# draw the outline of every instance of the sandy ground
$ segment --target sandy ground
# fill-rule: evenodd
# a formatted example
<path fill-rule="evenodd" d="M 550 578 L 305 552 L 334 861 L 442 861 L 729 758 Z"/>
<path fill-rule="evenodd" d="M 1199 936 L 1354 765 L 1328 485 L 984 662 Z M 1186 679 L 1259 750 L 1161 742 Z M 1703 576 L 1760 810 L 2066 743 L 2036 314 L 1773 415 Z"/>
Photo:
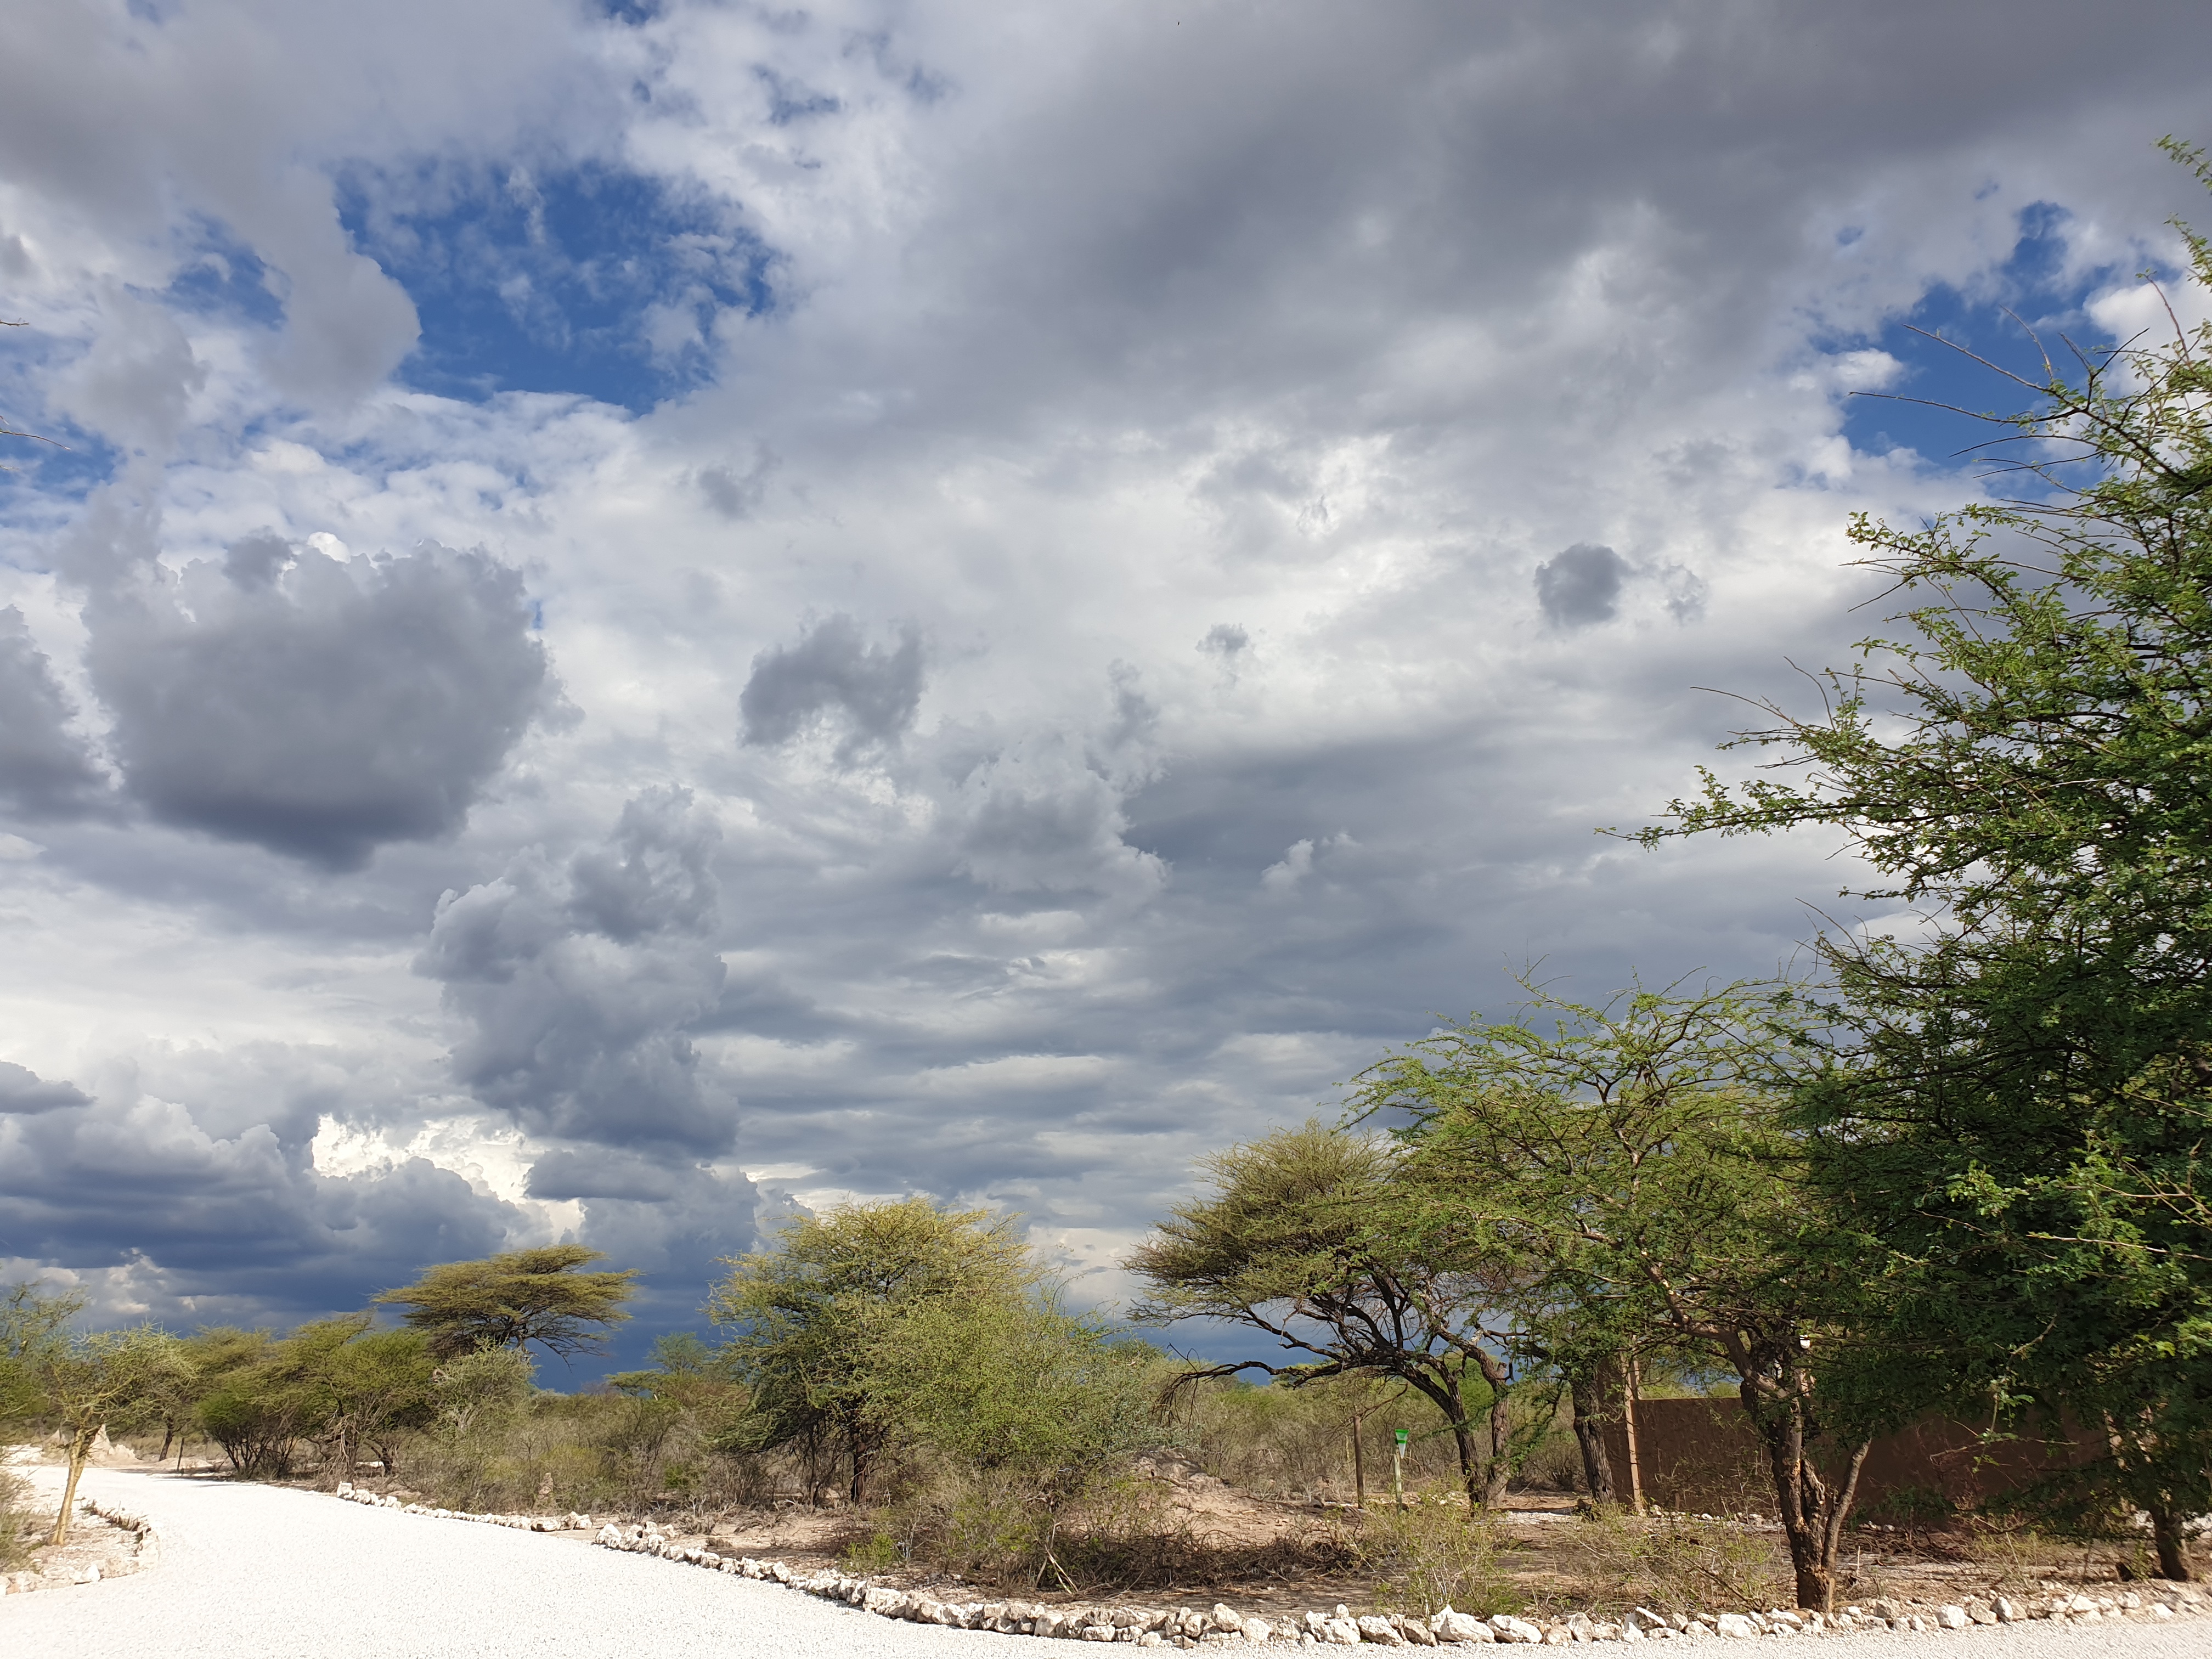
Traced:
<path fill-rule="evenodd" d="M 314 1492 L 155 1473 L 97 1470 L 86 1474 L 86 1493 L 154 1518 L 164 1534 L 159 1563 L 130 1577 L 0 1599 L 0 1654 L 94 1659 L 346 1659 L 349 1656 L 562 1656 L 562 1659 L 647 1655 L 661 1659 L 713 1655 L 966 1656 L 985 1659 L 1017 1644 L 1030 1659 L 1043 1652 L 1032 1639 L 894 1623 L 775 1587 L 653 1559 L 580 1547 L 557 1538 L 346 1504 Z M 2212 1650 L 2212 1620 L 2166 1625 L 2060 1627 L 2048 1623 L 1917 1636 L 1873 1634 L 1828 1638 L 1841 1659 L 1928 1659 L 1955 1649 L 1962 1659 L 2201 1659 Z"/>

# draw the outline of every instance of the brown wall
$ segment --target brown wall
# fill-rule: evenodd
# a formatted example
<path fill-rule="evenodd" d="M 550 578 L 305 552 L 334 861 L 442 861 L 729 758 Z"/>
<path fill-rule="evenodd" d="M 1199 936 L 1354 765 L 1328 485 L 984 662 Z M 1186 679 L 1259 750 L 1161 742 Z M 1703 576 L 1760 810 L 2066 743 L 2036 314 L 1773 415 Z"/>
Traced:
<path fill-rule="evenodd" d="M 1643 1484 L 1646 1498 L 1665 1508 L 1698 1512 L 1749 1511 L 1771 1513 L 1776 1501 L 1765 1455 L 1738 1398 L 1645 1399 L 1637 1405 Z M 1878 1518 L 1883 1510 L 1917 1508 L 1938 1495 L 1953 1508 L 1968 1508 L 2027 1483 L 2051 1466 L 2039 1441 L 1982 1446 L 1976 1430 L 1948 1419 L 1931 1417 L 1875 1443 L 1861 1474 L 1856 1510 Z M 1616 1419 L 1606 1426 L 1605 1443 L 1617 1490 L 1625 1500 L 1629 1492 L 1626 1425 Z"/>

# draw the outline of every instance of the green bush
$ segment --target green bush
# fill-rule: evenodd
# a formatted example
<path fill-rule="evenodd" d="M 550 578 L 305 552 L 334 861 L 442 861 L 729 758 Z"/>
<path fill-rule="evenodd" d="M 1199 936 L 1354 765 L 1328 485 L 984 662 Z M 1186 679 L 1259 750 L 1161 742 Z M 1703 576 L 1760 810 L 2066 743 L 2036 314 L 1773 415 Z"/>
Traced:
<path fill-rule="evenodd" d="M 1403 1509 L 1389 1501 L 1372 1507 L 1364 1519 L 1357 1547 L 1360 1565 L 1375 1576 L 1376 1601 L 1390 1609 L 1428 1617 L 1447 1607 L 1482 1616 L 1518 1611 L 1524 1603 L 1501 1562 L 1501 1546 L 1494 1519 L 1485 1511 L 1470 1511 L 1455 1483 L 1431 1482 L 1407 1494 Z"/>

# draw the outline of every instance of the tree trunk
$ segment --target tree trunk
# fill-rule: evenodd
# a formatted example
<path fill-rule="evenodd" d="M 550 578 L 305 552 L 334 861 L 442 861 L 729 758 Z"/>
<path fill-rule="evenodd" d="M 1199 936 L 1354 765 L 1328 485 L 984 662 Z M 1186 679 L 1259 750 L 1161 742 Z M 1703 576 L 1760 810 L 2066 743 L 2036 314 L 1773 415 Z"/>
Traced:
<path fill-rule="evenodd" d="M 50 1547 L 66 1544 L 76 1492 L 97 1430 L 80 1429 L 70 1441 L 68 1468 L 64 1488 L 57 1517 L 48 1541 Z"/>
<path fill-rule="evenodd" d="M 1806 1407 L 1802 1391 L 1782 1401 L 1763 1397 L 1747 1379 L 1741 1389 L 1746 1409 L 1768 1454 L 1781 1523 L 1790 1551 L 1798 1607 L 1826 1613 L 1834 1612 L 1836 1565 L 1843 1529 L 1870 1442 L 1854 1446 L 1844 1477 L 1833 1488 L 1824 1480 L 1807 1452 Z M 1810 1384 L 1785 1376 L 1784 1386 L 1798 1389 Z"/>
<path fill-rule="evenodd" d="M 1471 1511 L 1478 1504 L 1479 1470 L 1474 1449 L 1472 1423 L 1468 1415 L 1456 1375 L 1440 1367 L 1437 1375 L 1408 1376 L 1403 1380 L 1431 1401 L 1445 1417 L 1453 1434 Z"/>
<path fill-rule="evenodd" d="M 1610 1504 L 1618 1501 L 1603 1439 L 1603 1428 L 1607 1415 L 1598 1377 L 1594 1373 L 1577 1376 L 1570 1378 L 1570 1395 L 1574 1431 L 1581 1453 L 1586 1482 L 1590 1498 L 1595 1504 Z"/>
<path fill-rule="evenodd" d="M 1638 1516 L 1643 1515 L 1645 1510 L 1640 1449 L 1640 1428 L 1638 1413 L 1639 1371 L 1632 1353 L 1624 1358 L 1622 1367 L 1622 1407 L 1631 1510 Z"/>
<path fill-rule="evenodd" d="M 1356 1508 L 1364 1512 L 1365 1490 L 1363 1443 L 1361 1431 L 1364 1413 L 1354 1413 L 1351 1421 L 1352 1448 L 1355 1485 Z"/>
<path fill-rule="evenodd" d="M 2185 1552 L 2185 1517 L 2168 1504 L 2159 1504 L 2149 1507 L 2160 1578 L 2188 1583 L 2192 1577 Z"/>
<path fill-rule="evenodd" d="M 1490 1443 L 1482 1501 L 1484 1508 L 1501 1513 L 1505 1508 L 1510 1467 L 1510 1415 L 1508 1395 L 1510 1379 L 1504 1367 L 1487 1352 L 1478 1348 L 1473 1355 L 1492 1394 L 1488 1414 Z"/>

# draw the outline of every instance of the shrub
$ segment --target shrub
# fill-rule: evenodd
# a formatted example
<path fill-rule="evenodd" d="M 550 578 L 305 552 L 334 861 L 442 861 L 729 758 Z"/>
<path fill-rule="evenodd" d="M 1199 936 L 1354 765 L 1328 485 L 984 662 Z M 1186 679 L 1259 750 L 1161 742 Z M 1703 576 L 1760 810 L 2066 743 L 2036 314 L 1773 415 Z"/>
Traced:
<path fill-rule="evenodd" d="M 1608 1509 L 1575 1526 L 1563 1540 L 1561 1566 L 1578 1597 L 1601 1608 L 1620 1613 L 1638 1604 L 1668 1613 L 1687 1613 L 1699 1608 L 1782 1606 L 1790 1584 L 1778 1547 L 1771 1539 L 1725 1522 L 1693 1521 L 1674 1516 L 1641 1519 Z"/>
<path fill-rule="evenodd" d="M 29 1484 L 8 1468 L 0 1466 L 0 1571 L 13 1571 L 27 1565 L 33 1542 L 33 1531 L 39 1522 L 30 1506 L 33 1495 Z"/>
<path fill-rule="evenodd" d="M 1364 1519 L 1357 1546 L 1360 1566 L 1375 1575 L 1376 1600 L 1393 1610 L 1430 1616 L 1447 1607 L 1480 1615 L 1517 1611 L 1524 1604 L 1501 1563 L 1502 1548 L 1494 1521 L 1487 1513 L 1468 1510 L 1462 1495 L 1443 1482 L 1431 1482 L 1408 1494 L 1403 1510 L 1389 1502 L 1372 1508 Z"/>

